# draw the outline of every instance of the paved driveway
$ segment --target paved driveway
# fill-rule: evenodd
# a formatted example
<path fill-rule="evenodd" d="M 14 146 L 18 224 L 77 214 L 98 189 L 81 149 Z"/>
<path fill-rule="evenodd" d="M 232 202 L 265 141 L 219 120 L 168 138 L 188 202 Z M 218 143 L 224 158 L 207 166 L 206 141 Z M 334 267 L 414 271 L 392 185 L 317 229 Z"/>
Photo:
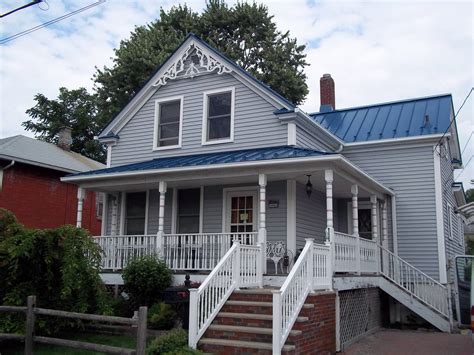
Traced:
<path fill-rule="evenodd" d="M 362 339 L 348 347 L 342 354 L 347 355 L 444 355 L 474 355 L 474 343 L 470 335 L 454 334 L 449 334 L 433 332 L 390 330 L 381 330 Z"/>

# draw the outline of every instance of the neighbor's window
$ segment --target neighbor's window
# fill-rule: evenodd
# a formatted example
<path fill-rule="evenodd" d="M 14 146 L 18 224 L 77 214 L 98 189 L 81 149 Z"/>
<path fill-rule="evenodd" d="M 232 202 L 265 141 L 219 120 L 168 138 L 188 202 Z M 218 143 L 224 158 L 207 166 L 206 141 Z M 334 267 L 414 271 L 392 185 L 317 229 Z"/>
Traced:
<path fill-rule="evenodd" d="M 126 193 L 126 200 L 125 233 L 127 235 L 145 235 L 146 209 L 146 192 L 136 192 L 132 193 Z"/>
<path fill-rule="evenodd" d="M 210 93 L 206 95 L 207 105 L 207 110 L 205 120 L 205 142 L 211 143 L 214 142 L 232 140 L 233 120 L 233 90 L 215 93 Z"/>
<path fill-rule="evenodd" d="M 175 147 L 180 145 L 181 107 L 182 103 L 182 99 L 180 98 L 175 100 L 162 102 L 157 102 L 157 117 L 156 148 L 169 147 Z"/>

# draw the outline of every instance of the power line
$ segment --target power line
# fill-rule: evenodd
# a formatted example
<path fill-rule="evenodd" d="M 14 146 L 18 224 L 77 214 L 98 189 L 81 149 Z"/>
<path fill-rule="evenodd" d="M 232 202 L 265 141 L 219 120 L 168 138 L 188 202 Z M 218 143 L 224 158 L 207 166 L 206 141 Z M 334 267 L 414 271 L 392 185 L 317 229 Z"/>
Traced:
<path fill-rule="evenodd" d="M 10 11 L 3 14 L 0 14 L 0 18 L 2 18 L 14 13 L 18 11 L 34 5 L 38 4 L 42 2 L 42 0 L 34 0 L 24 5 L 14 9 Z"/>
<path fill-rule="evenodd" d="M 3 44 L 31 33 L 36 31 L 40 29 L 51 25 L 65 19 L 87 10 L 91 8 L 101 4 L 107 0 L 100 0 L 96 2 L 86 6 L 64 15 L 57 18 L 44 23 L 11 36 L 4 38 L 0 40 L 0 44 Z"/>
<path fill-rule="evenodd" d="M 472 137 L 474 133 L 474 131 L 472 131 L 463 149 L 461 153 L 461 157 L 467 147 L 469 142 Z"/>
<path fill-rule="evenodd" d="M 458 115 L 460 111 L 463 107 L 467 101 L 474 89 L 472 86 L 469 92 L 461 105 L 456 113 L 445 131 L 440 139 L 437 143 L 435 147 L 435 151 L 443 139 L 446 134 L 449 130 L 453 122 L 454 122 Z"/>

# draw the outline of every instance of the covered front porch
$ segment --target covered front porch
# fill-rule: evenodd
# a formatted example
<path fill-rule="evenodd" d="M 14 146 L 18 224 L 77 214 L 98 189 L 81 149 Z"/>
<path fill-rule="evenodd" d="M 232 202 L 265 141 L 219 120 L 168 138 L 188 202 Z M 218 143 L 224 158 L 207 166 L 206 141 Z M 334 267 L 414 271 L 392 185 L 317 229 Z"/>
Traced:
<path fill-rule="evenodd" d="M 269 274 L 287 274 L 309 237 L 318 245 L 333 248 L 333 271 L 338 272 L 376 272 L 377 242 L 391 248 L 389 228 L 389 204 L 392 192 L 339 155 L 324 155 L 303 159 L 297 157 L 283 161 L 268 161 L 219 167 L 207 166 L 160 171 L 120 174 L 101 174 L 77 176 L 75 183 L 79 183 L 77 225 L 81 225 L 81 208 L 84 189 L 90 189 L 103 193 L 102 235 L 93 237 L 103 249 L 102 270 L 120 273 L 130 259 L 144 255 L 158 255 L 176 272 L 209 272 L 214 268 L 234 243 L 259 247 L 262 272 Z"/>

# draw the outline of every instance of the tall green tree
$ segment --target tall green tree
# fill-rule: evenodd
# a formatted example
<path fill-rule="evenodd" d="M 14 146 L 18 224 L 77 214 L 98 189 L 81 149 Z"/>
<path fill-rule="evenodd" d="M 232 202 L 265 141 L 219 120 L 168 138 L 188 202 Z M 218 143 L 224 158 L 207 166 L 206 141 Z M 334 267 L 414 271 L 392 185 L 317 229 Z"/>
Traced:
<path fill-rule="evenodd" d="M 239 3 L 230 7 L 222 0 L 209 0 L 203 12 L 199 14 L 186 5 L 180 5 L 173 7 L 168 11 L 161 9 L 159 19 L 146 25 L 137 27 L 131 34 L 129 38 L 121 41 L 110 67 L 97 68 L 93 78 L 95 95 L 89 95 L 92 105 L 97 108 L 91 127 L 95 130 L 91 136 L 99 134 L 103 125 L 122 109 L 131 97 L 138 92 L 141 87 L 159 65 L 163 63 L 166 59 L 191 31 L 202 38 L 277 92 L 296 104 L 302 103 L 308 92 L 304 70 L 307 65 L 304 52 L 305 46 L 297 43 L 296 39 L 291 37 L 288 32 L 280 32 L 266 6 L 254 3 Z M 37 133 L 41 139 L 49 139 L 57 133 L 51 129 L 46 115 L 42 125 L 34 126 L 36 117 L 32 115 L 31 109 L 26 112 L 34 119 L 24 127 Z M 52 121 L 61 115 L 61 107 L 48 111 Z M 86 139 L 77 128 L 73 124 L 73 137 L 82 140 Z M 82 152 L 89 156 L 89 151 L 83 149 Z M 96 130 L 96 123 L 100 125 Z"/>
<path fill-rule="evenodd" d="M 26 129 L 35 133 L 37 138 L 47 142 L 56 144 L 58 139 L 58 134 L 62 127 L 66 126 L 71 128 L 72 141 L 71 150 L 99 161 L 105 161 L 104 150 L 98 142 L 94 140 L 94 136 L 99 132 L 104 123 L 99 120 L 96 95 L 89 94 L 85 88 L 81 88 L 74 90 L 69 90 L 63 87 L 59 91 L 58 99 L 50 99 L 42 94 L 37 94 L 34 98 L 36 103 L 34 107 L 30 108 L 26 112 L 31 119 L 22 123 Z"/>
<path fill-rule="evenodd" d="M 466 201 L 467 203 L 474 202 L 474 189 L 470 189 L 466 190 Z"/>

